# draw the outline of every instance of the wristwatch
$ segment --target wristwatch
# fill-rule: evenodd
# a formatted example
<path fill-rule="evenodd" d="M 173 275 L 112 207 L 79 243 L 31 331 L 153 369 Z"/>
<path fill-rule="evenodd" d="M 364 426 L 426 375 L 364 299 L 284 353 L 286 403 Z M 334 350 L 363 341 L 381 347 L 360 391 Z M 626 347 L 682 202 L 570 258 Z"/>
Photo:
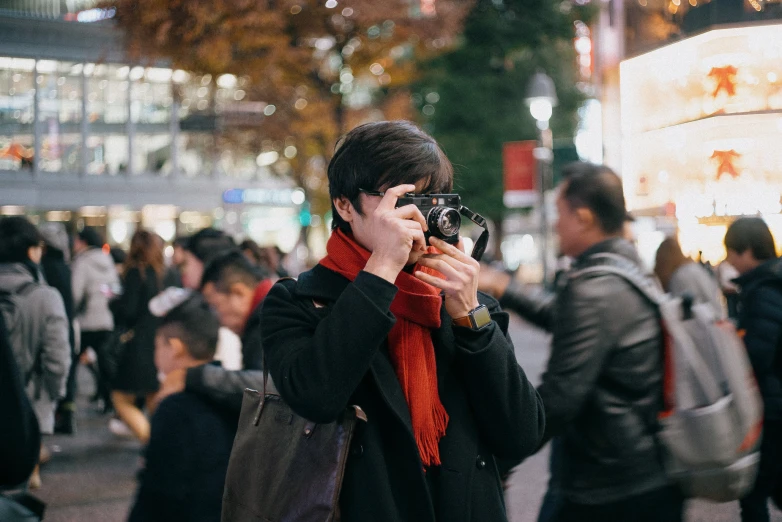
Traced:
<path fill-rule="evenodd" d="M 466 327 L 475 330 L 479 330 L 488 325 L 492 320 L 488 308 L 484 305 L 479 305 L 479 306 L 470 311 L 466 316 L 453 319 L 453 323 L 458 326 Z"/>

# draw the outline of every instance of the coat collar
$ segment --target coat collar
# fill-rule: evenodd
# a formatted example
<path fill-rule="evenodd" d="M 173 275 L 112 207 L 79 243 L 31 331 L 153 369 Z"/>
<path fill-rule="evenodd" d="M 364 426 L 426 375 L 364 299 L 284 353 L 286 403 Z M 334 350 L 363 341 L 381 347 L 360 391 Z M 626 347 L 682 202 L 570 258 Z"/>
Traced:
<path fill-rule="evenodd" d="M 776 279 L 782 281 L 782 258 L 775 258 L 764 263 L 734 279 L 733 282 L 740 286 L 745 291 L 749 288 L 764 281 Z"/>

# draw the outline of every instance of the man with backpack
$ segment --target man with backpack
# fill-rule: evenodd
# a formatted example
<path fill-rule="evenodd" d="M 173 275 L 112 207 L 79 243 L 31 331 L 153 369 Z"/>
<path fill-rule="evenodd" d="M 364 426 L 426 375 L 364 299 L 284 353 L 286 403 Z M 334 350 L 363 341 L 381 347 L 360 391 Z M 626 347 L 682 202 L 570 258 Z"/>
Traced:
<path fill-rule="evenodd" d="M 42 282 L 39 265 L 42 254 L 42 238 L 35 226 L 23 217 L 14 216 L 0 219 L 0 308 L 7 326 L 12 349 L 37 416 L 42 434 L 52 434 L 54 425 L 54 414 L 57 402 L 65 394 L 65 387 L 71 362 L 71 352 L 68 335 L 68 323 L 62 298 L 57 291 Z M 33 486 L 40 478 L 34 477 Z"/>
<path fill-rule="evenodd" d="M 677 487 L 672 484 L 662 463 L 660 447 L 655 435 L 657 414 L 663 409 L 663 335 L 656 306 L 622 276 L 605 271 L 584 272 L 606 254 L 617 257 L 640 272 L 644 272 L 634 246 L 622 237 L 627 215 L 621 181 L 609 168 L 576 162 L 565 168 L 557 202 L 559 218 L 556 226 L 562 253 L 575 259 L 573 265 L 558 286 L 555 299 L 520 295 L 512 303 L 503 303 L 553 334 L 552 351 L 547 370 L 538 389 L 546 410 L 545 440 L 559 436 L 561 486 L 564 499 L 554 519 L 558 522 L 625 520 L 658 522 L 682 521 L 683 498 Z"/>
<path fill-rule="evenodd" d="M 764 408 L 763 431 L 759 472 L 753 489 L 740 501 L 742 522 L 769 522 L 768 498 L 782 482 L 782 351 L 779 346 L 782 342 L 782 261 L 777 258 L 774 240 L 768 227 L 761 218 L 739 218 L 728 228 L 724 241 L 727 252 L 727 260 L 741 275 L 733 281 L 740 287 L 738 311 L 738 328 L 744 332 L 744 341 L 763 401 Z"/>

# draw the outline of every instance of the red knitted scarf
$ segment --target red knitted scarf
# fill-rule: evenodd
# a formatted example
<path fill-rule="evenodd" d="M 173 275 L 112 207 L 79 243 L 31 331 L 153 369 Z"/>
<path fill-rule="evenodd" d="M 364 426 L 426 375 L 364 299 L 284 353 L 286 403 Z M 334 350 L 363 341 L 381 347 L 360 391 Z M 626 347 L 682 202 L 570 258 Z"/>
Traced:
<path fill-rule="evenodd" d="M 439 327 L 442 300 L 438 289 L 405 272 L 401 272 L 394 283 L 399 289 L 390 309 L 397 319 L 388 336 L 391 358 L 410 412 L 413 430 L 422 462 L 426 466 L 440 465 L 439 440 L 444 436 L 449 418 L 439 398 L 434 348 L 431 336 L 431 330 Z M 336 229 L 327 243 L 327 256 L 319 262 L 322 266 L 342 275 L 352 281 L 365 266 L 371 253 L 356 243 L 352 237 Z M 415 269 L 441 277 L 438 272 L 416 265 Z"/>

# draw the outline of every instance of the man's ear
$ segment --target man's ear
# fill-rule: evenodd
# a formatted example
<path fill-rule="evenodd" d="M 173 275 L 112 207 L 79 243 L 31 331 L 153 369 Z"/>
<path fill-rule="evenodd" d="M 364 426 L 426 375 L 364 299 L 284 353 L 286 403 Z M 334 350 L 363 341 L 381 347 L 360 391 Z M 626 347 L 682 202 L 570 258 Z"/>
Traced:
<path fill-rule="evenodd" d="M 333 199 L 333 204 L 340 216 L 345 222 L 350 223 L 354 219 L 356 212 L 355 208 L 348 198 L 343 196 L 341 197 Z"/>
<path fill-rule="evenodd" d="M 578 222 L 586 229 L 590 229 L 598 224 L 595 216 L 593 212 L 589 209 L 585 207 L 578 207 L 575 211 Z"/>
<path fill-rule="evenodd" d="M 185 345 L 181 339 L 177 337 L 171 337 L 167 340 L 172 351 L 173 356 L 177 359 L 182 358 L 188 355 L 187 349 Z"/>

